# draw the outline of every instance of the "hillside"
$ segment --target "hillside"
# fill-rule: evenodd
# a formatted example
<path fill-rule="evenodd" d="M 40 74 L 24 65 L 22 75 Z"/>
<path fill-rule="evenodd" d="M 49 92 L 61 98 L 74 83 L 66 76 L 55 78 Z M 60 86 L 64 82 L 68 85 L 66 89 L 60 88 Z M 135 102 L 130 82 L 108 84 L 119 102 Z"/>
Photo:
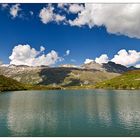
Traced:
<path fill-rule="evenodd" d="M 92 85 L 98 82 L 99 82 L 113 78 L 119 75 L 118 73 L 114 73 L 110 72 L 102 71 L 91 69 L 70 68 L 68 67 L 56 67 L 52 68 L 44 67 L 28 67 L 22 66 L 18 67 L 14 66 L 15 67 L 0 67 L 0 74 L 5 76 L 8 77 L 9 77 L 18 81 L 25 84 L 38 85 L 46 85 L 55 87 L 56 86 L 62 86 L 66 87 L 71 86 Z"/>
<path fill-rule="evenodd" d="M 8 78 L 2 75 L 0 75 L 0 91 L 7 91 L 20 90 L 24 90 L 25 89 L 23 85 L 15 80 L 14 80 L 10 78 Z"/>
<path fill-rule="evenodd" d="M 132 70 L 134 71 L 129 71 L 125 73 L 110 80 L 105 81 L 97 84 L 93 87 L 97 88 L 112 89 L 140 89 L 140 70 Z"/>

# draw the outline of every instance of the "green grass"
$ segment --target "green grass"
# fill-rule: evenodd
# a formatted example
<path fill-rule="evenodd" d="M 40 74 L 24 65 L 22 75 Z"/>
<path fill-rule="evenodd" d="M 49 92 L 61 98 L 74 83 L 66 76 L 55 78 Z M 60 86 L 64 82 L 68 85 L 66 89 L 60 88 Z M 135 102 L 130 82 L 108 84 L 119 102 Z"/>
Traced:
<path fill-rule="evenodd" d="M 55 86 L 54 88 L 54 86 L 40 85 L 27 85 L 25 86 L 27 90 L 59 90 L 64 89 L 60 86 Z"/>
<path fill-rule="evenodd" d="M 8 78 L 2 75 L 0 75 L 0 91 L 9 91 L 20 90 L 24 90 L 25 89 L 24 85 L 18 82 L 17 81 L 10 78 Z"/>
<path fill-rule="evenodd" d="M 134 71 L 130 71 L 123 74 L 112 79 L 104 81 L 105 82 L 98 83 L 94 86 L 95 88 L 108 89 L 140 89 L 140 70 L 132 70 Z"/>

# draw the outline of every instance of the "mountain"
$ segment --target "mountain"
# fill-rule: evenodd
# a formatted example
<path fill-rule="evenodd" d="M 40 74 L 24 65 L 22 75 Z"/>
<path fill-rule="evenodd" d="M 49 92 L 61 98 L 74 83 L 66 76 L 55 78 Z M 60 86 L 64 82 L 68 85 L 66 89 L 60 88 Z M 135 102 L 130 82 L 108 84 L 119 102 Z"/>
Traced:
<path fill-rule="evenodd" d="M 93 69 L 78 68 L 68 67 L 50 67 L 52 68 L 46 67 L 38 67 L 20 66 L 10 66 L 6 67 L 2 66 L 0 68 L 0 74 L 4 74 L 3 75 L 14 79 L 22 83 L 27 84 L 40 85 L 59 86 L 71 86 L 88 85 L 92 85 L 98 82 L 109 79 L 114 78 L 114 77 L 120 75 L 117 73 L 115 73 L 104 71 Z"/>
<path fill-rule="evenodd" d="M 131 66 L 127 68 L 129 69 L 127 70 L 138 70 L 140 69 L 133 66 Z"/>
<path fill-rule="evenodd" d="M 111 89 L 140 89 L 140 70 L 134 70 L 126 72 L 121 75 L 109 80 L 99 83 L 98 82 L 95 86 L 95 88 Z"/>
<path fill-rule="evenodd" d="M 114 62 L 109 61 L 108 63 L 103 63 L 102 66 L 106 71 L 111 72 L 117 73 L 121 73 L 125 72 L 129 70 L 128 68 L 122 65 L 114 63 Z"/>
<path fill-rule="evenodd" d="M 91 69 L 100 71 L 104 71 L 106 70 L 102 67 L 103 66 L 99 64 L 94 61 L 87 63 L 82 65 L 81 68 L 86 69 Z"/>
<path fill-rule="evenodd" d="M 0 75 L 0 91 L 7 91 L 20 90 L 24 90 L 25 89 L 23 85 L 23 84 L 20 83 L 15 80 L 11 79 L 12 78 L 8 78 L 2 75 Z"/>
<path fill-rule="evenodd" d="M 38 66 L 34 67 L 32 66 L 20 65 L 18 66 L 14 65 L 4 66 L 0 66 L 0 74 L 11 78 L 16 80 L 24 84 L 37 85 L 47 85 L 52 87 L 63 86 L 63 87 L 74 86 L 93 85 L 99 82 L 103 82 L 102 81 L 111 79 L 124 73 L 125 72 L 137 69 L 134 67 L 130 67 L 128 68 L 124 66 L 119 64 L 114 64 L 116 63 L 112 62 L 105 63 L 101 65 L 95 62 L 91 62 L 78 67 L 78 66 L 73 65 L 69 64 L 62 65 L 58 67 Z"/>
<path fill-rule="evenodd" d="M 133 66 L 127 67 L 120 64 L 117 64 L 111 61 L 110 61 L 107 63 L 99 64 L 94 61 L 89 63 L 88 63 L 81 66 L 81 68 L 85 69 L 89 69 L 92 70 L 90 69 L 101 71 L 103 71 L 115 73 L 120 73 L 120 74 L 130 70 L 137 70 L 139 69 Z"/>

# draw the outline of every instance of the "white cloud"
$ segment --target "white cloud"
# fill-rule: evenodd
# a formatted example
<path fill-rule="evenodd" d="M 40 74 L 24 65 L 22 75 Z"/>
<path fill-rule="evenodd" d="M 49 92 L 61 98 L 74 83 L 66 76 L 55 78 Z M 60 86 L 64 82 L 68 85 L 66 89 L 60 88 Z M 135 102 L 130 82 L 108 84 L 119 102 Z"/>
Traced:
<path fill-rule="evenodd" d="M 84 25 L 88 25 L 89 27 L 93 27 L 94 23 L 93 21 L 92 8 L 92 4 L 85 4 L 85 8 L 81 10 L 78 14 L 78 15 L 74 20 L 70 20 L 68 21 L 71 26 L 79 26 L 80 27 Z"/>
<path fill-rule="evenodd" d="M 115 34 L 120 34 L 125 35 L 129 37 L 133 37 L 140 38 L 140 30 L 139 26 L 140 22 L 140 4 L 85 4 L 85 8 L 78 13 L 78 17 L 77 17 L 73 20 L 69 20 L 69 24 L 72 26 L 80 26 L 87 25 L 91 28 L 95 26 L 105 26 L 107 30 L 107 32 Z"/>
<path fill-rule="evenodd" d="M 121 50 L 117 53 L 119 54 L 114 55 L 114 57 L 111 61 L 115 62 L 115 63 L 124 65 L 125 66 L 130 66 L 135 64 L 139 62 L 140 60 L 140 52 L 138 52 L 135 50 L 128 50 L 128 52 L 124 49 Z"/>
<path fill-rule="evenodd" d="M 44 24 L 48 24 L 46 23 L 53 21 L 53 12 L 54 8 L 49 6 L 48 8 L 44 7 L 43 10 L 42 8 L 39 14 L 39 16 L 41 20 Z"/>
<path fill-rule="evenodd" d="M 68 56 L 70 54 L 70 50 L 67 50 L 64 56 Z"/>
<path fill-rule="evenodd" d="M 53 50 L 47 54 L 41 53 L 46 49 L 42 46 L 40 47 L 40 51 L 38 51 L 34 48 L 31 48 L 30 45 L 19 45 L 14 47 L 11 55 L 9 58 L 11 60 L 10 63 L 10 64 L 21 65 L 35 66 L 46 65 L 52 65 L 56 63 L 58 61 L 62 59 L 59 57 L 57 52 Z"/>
<path fill-rule="evenodd" d="M 56 10 L 52 4 L 49 4 L 45 7 L 40 10 L 39 16 L 42 23 L 46 24 L 50 22 L 54 22 L 59 23 L 68 24 L 72 26 L 80 26 L 78 27 L 85 26 L 89 26 L 89 28 L 91 28 L 95 26 L 104 26 L 106 29 L 108 33 L 125 35 L 126 36 L 131 37 L 140 38 L 140 27 L 139 29 L 140 21 L 140 4 L 86 4 L 75 4 L 59 3 L 57 6 L 57 12 Z M 10 11 L 10 15 L 14 18 L 18 16 L 21 9 L 19 4 L 15 4 L 11 6 Z M 75 13 L 78 15 L 73 20 L 69 18 L 70 19 L 66 19 L 66 14 L 70 14 L 71 13 Z M 1 4 L 1 6 L 5 7 L 9 6 L 6 4 Z M 33 11 L 30 11 L 30 14 L 33 15 Z M 64 10 L 62 15 L 62 10 Z M 68 15 L 67 18 L 69 17 Z"/>
<path fill-rule="evenodd" d="M 40 49 L 41 52 L 45 51 L 45 47 L 41 46 Z"/>
<path fill-rule="evenodd" d="M 95 61 L 92 59 L 87 59 L 89 58 L 85 59 L 84 64 L 87 64 L 93 62 Z"/>
<path fill-rule="evenodd" d="M 70 4 L 69 7 L 68 11 L 75 14 L 83 10 L 84 10 L 84 6 L 81 4 Z"/>
<path fill-rule="evenodd" d="M 56 6 L 59 8 L 67 12 L 67 13 L 71 13 L 76 14 L 84 9 L 84 8 L 83 4 L 79 4 L 73 3 L 75 4 L 65 3 L 60 3 Z"/>
<path fill-rule="evenodd" d="M 60 14 L 55 14 L 54 17 L 54 21 L 56 21 L 58 23 L 65 20 L 65 16 L 59 15 Z"/>
<path fill-rule="evenodd" d="M 58 3 L 57 7 L 66 11 L 67 11 L 67 8 L 69 4 L 67 3 Z"/>
<path fill-rule="evenodd" d="M 100 64 L 104 63 L 108 63 L 109 59 L 107 55 L 106 54 L 102 54 L 100 57 L 96 57 L 95 62 Z"/>
<path fill-rule="evenodd" d="M 64 16 L 54 13 L 54 7 L 52 5 L 48 5 L 48 7 L 44 7 L 44 8 L 40 10 L 39 16 L 41 20 L 44 24 L 46 24 L 50 22 L 54 21 L 58 23 L 65 20 L 65 16 Z"/>
<path fill-rule="evenodd" d="M 17 17 L 20 10 L 21 10 L 20 5 L 21 4 L 17 4 L 13 5 L 10 9 L 10 13 L 13 18 Z"/>
<path fill-rule="evenodd" d="M 100 64 L 104 63 L 108 63 L 109 59 L 107 55 L 106 54 L 102 54 L 100 57 L 96 57 L 95 60 L 94 59 L 85 59 L 84 64 L 91 63 L 89 62 L 94 62 L 95 61 L 96 63 Z"/>
<path fill-rule="evenodd" d="M 128 67 L 129 66 L 134 66 L 138 68 L 140 68 L 140 52 L 139 52 L 135 50 L 130 50 L 126 51 L 125 49 L 121 49 L 116 55 L 114 55 L 112 59 L 108 59 L 110 58 L 106 55 L 108 54 L 103 54 L 99 57 L 96 57 L 95 60 L 95 62 L 100 64 L 104 63 L 108 63 L 110 61 L 117 63 L 115 64 L 120 64 Z M 86 59 L 84 63 L 86 64 L 94 61 L 93 59 Z"/>

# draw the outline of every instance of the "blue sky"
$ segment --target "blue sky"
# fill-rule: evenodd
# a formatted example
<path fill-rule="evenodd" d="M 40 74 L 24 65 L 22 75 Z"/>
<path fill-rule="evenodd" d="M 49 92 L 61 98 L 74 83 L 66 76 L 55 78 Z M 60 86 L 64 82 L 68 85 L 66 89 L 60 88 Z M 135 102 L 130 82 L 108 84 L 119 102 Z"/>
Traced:
<path fill-rule="evenodd" d="M 20 4 L 19 6 L 21 10 L 17 12 L 15 18 L 10 13 L 10 9 L 14 4 L 10 4 L 6 7 L 1 6 L 0 11 L 0 49 L 1 47 L 0 55 L 0 59 L 6 64 L 10 63 L 9 55 L 12 55 L 14 47 L 20 45 L 24 45 L 28 44 L 32 48 L 36 49 L 36 51 L 40 51 L 40 46 L 44 46 L 45 50 L 42 54 L 47 54 L 53 50 L 58 53 L 58 54 L 63 60 L 57 62 L 55 65 L 64 64 L 73 64 L 80 65 L 84 63 L 85 59 L 91 59 L 95 60 L 97 56 L 98 58 L 103 54 L 107 55 L 109 59 L 112 59 L 120 50 L 124 49 L 128 52 L 130 50 L 135 50 L 139 55 L 140 49 L 140 44 L 139 33 L 131 34 L 129 31 L 126 33 L 121 32 L 121 31 L 114 33 L 114 31 L 107 31 L 108 24 L 99 26 L 94 24 L 91 28 L 88 24 L 79 23 L 82 25 L 70 25 L 64 21 L 57 23 L 55 20 L 44 23 L 40 20 L 42 19 L 38 16 L 42 8 L 47 8 L 46 4 Z M 78 12 L 80 13 L 83 9 L 80 11 L 74 13 L 72 12 L 66 12 L 63 8 L 58 9 L 57 4 L 53 5 L 50 6 L 54 8 L 55 14 L 59 13 L 60 15 L 64 15 L 68 20 L 73 20 L 78 17 Z M 129 65 L 139 64 L 140 61 L 138 57 L 136 62 Z M 67 50 L 70 50 L 70 54 L 66 55 L 65 54 Z M 33 15 L 30 12 L 32 11 Z"/>

